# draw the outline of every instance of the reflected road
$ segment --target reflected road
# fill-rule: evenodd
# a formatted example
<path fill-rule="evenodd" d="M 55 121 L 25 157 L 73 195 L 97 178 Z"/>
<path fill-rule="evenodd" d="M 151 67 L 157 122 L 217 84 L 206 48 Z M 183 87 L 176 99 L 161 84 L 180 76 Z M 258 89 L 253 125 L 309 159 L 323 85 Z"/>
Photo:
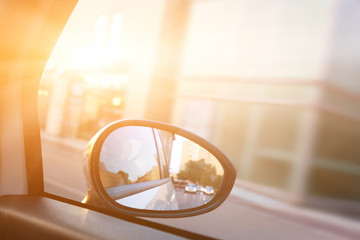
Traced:
<path fill-rule="evenodd" d="M 185 192 L 183 188 L 175 188 L 177 202 L 180 209 L 187 209 L 196 207 L 201 206 L 209 202 L 213 197 L 212 195 L 207 195 L 202 192 L 190 193 Z"/>

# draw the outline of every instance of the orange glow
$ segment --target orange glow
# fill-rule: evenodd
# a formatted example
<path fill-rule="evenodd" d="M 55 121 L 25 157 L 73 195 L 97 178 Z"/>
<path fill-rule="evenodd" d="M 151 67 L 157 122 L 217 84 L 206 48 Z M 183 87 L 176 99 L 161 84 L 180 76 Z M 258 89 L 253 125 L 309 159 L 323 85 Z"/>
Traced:
<path fill-rule="evenodd" d="M 116 97 L 112 99 L 112 102 L 113 106 L 120 106 L 122 102 L 122 99 L 117 97 Z"/>
<path fill-rule="evenodd" d="M 112 66 L 119 63 L 122 59 L 119 52 L 119 45 L 121 33 L 122 21 L 122 14 L 118 12 L 113 14 L 90 15 L 91 11 L 87 12 L 82 9 L 82 11 L 75 9 L 55 47 L 51 57 L 47 65 L 47 69 L 54 65 L 59 66 L 64 70 L 87 71 L 89 70 L 94 71 L 104 67 Z M 85 16 L 89 16 L 90 21 L 85 23 L 81 21 Z"/>
<path fill-rule="evenodd" d="M 46 90 L 43 90 L 39 89 L 38 92 L 38 96 L 48 96 L 49 94 L 50 93 Z"/>

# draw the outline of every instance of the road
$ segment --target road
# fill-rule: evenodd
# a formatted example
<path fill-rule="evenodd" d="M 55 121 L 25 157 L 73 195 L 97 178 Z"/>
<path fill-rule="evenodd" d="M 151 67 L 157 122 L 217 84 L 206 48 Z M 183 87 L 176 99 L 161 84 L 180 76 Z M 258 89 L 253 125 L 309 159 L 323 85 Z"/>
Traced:
<path fill-rule="evenodd" d="M 43 163 L 44 181 L 44 188 L 46 192 L 61 196 L 75 200 L 80 201 L 86 196 L 87 188 L 86 181 L 83 174 L 81 157 L 82 151 L 78 149 L 64 145 L 64 144 L 51 141 L 44 141 L 43 139 L 42 144 Z"/>
<path fill-rule="evenodd" d="M 320 229 L 315 226 L 300 223 L 298 221 L 276 215 L 250 205 L 236 197 L 230 195 L 226 201 L 218 208 L 208 213 L 201 215 L 188 218 L 176 219 L 166 219 L 146 218 L 149 220 L 179 228 L 185 229 L 213 237 L 218 239 L 241 240 L 255 240 L 259 239 L 270 240 L 321 240 L 342 240 L 349 239 Z"/>
<path fill-rule="evenodd" d="M 181 209 L 187 209 L 196 207 L 201 206 L 205 204 L 210 201 L 213 197 L 212 195 L 207 195 L 202 192 L 197 191 L 196 193 L 189 193 L 185 192 L 183 188 L 175 188 L 176 199 L 179 207 Z"/>
<path fill-rule="evenodd" d="M 150 219 L 150 220 L 207 235 L 220 239 L 255 239 L 279 240 L 284 239 L 301 240 L 305 239 L 328 240 L 332 240 L 347 239 L 340 236 L 336 236 L 326 231 L 319 229 L 315 226 L 307 225 L 297 221 L 264 211 L 263 209 L 252 206 L 238 198 L 230 195 L 228 199 L 218 208 L 211 212 L 201 215 L 193 217 L 176 219 Z M 53 141 L 42 140 L 43 158 L 45 191 L 57 195 L 76 200 L 81 201 L 86 194 L 87 188 L 82 169 L 81 150 Z M 192 195 L 178 191 L 179 199 L 194 198 L 201 199 L 201 194 L 199 193 Z"/>

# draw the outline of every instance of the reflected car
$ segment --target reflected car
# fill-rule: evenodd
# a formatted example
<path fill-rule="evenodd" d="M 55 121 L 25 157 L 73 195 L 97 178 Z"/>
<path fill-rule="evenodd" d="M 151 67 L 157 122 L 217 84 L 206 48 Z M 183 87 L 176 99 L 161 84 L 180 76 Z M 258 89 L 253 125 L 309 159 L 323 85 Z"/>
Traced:
<path fill-rule="evenodd" d="M 202 185 L 198 185 L 197 187 L 197 191 L 202 192 L 204 188 L 203 187 Z"/>
<path fill-rule="evenodd" d="M 209 195 L 213 195 L 214 193 L 214 188 L 211 186 L 206 186 L 203 190 L 204 193 Z"/>
<path fill-rule="evenodd" d="M 190 193 L 196 193 L 197 191 L 197 185 L 192 183 L 188 183 L 190 184 L 187 184 L 184 191 Z"/>

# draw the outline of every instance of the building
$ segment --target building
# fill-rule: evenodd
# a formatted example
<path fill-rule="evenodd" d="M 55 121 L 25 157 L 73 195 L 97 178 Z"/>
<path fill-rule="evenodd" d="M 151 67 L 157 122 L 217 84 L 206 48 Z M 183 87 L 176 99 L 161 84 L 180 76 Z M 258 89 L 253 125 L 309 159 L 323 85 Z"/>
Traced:
<path fill-rule="evenodd" d="M 209 164 L 214 167 L 215 167 L 216 171 L 216 174 L 223 175 L 224 172 L 222 167 L 218 160 L 210 153 L 205 149 L 196 144 L 191 141 L 184 141 L 182 142 L 181 151 L 181 157 L 179 163 L 180 167 L 177 169 L 182 170 L 184 170 L 186 166 L 186 163 L 191 160 L 194 161 L 198 161 L 204 158 L 205 162 L 205 163 Z"/>
<path fill-rule="evenodd" d="M 195 132 L 211 141 L 226 153 L 236 167 L 241 184 L 254 190 L 296 203 L 326 206 L 346 211 L 360 211 L 359 203 L 360 197 L 360 152 L 358 147 L 360 139 L 360 87 L 358 62 L 360 57 L 360 48 L 357 43 L 360 39 L 360 35 L 357 30 L 360 26 L 359 4 L 355 1 L 281 1 L 275 0 L 269 1 L 227 0 L 225 1 L 193 1 L 188 22 L 188 27 L 180 73 L 178 78 L 177 99 L 172 122 Z"/>

